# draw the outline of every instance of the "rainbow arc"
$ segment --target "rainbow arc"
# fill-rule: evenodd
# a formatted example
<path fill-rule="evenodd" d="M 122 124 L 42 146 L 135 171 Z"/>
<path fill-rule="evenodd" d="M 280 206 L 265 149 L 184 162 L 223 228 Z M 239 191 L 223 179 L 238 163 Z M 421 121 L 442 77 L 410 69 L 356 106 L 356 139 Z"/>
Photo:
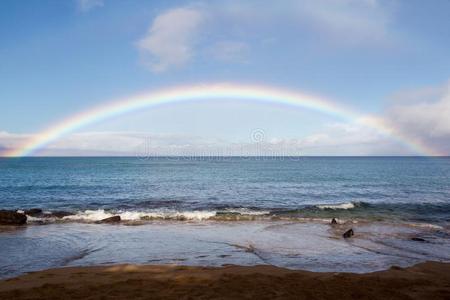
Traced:
<path fill-rule="evenodd" d="M 39 150 L 56 141 L 63 136 L 69 134 L 89 125 L 128 113 L 155 106 L 202 100 L 213 101 L 235 100 L 265 103 L 273 103 L 307 109 L 319 112 L 372 128 L 385 135 L 401 143 L 419 155 L 432 156 L 439 155 L 438 151 L 428 147 L 419 141 L 411 138 L 386 123 L 380 118 L 366 116 L 351 109 L 332 101 L 327 100 L 300 92 L 265 86 L 246 85 L 226 83 L 175 87 L 142 94 L 106 103 L 88 110 L 71 116 L 35 135 L 19 147 L 5 152 L 2 156 L 29 156 L 34 154 Z"/>

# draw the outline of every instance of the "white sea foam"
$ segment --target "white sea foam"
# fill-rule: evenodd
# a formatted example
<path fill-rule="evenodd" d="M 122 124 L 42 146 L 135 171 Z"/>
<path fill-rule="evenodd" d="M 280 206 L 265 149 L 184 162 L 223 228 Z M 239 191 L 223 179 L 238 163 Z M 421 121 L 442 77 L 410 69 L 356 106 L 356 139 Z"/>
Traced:
<path fill-rule="evenodd" d="M 444 229 L 443 227 L 438 225 L 425 223 L 408 223 L 409 226 L 413 227 L 426 228 L 440 230 Z"/>
<path fill-rule="evenodd" d="M 116 215 L 108 212 L 105 212 L 105 210 L 86 210 L 82 212 L 78 212 L 77 214 L 63 217 L 64 220 L 81 220 L 94 221 L 98 221 Z"/>
<path fill-rule="evenodd" d="M 183 212 L 179 214 L 180 217 L 184 217 L 188 219 L 199 220 L 209 219 L 210 218 L 216 215 L 216 212 L 214 211 L 192 211 L 188 212 Z"/>
<path fill-rule="evenodd" d="M 351 209 L 355 208 L 355 207 L 354 203 L 350 202 L 349 203 L 333 204 L 319 205 L 315 206 L 318 207 L 320 209 L 331 209 L 335 210 L 340 209 L 345 209 L 343 210 Z"/>
<path fill-rule="evenodd" d="M 252 210 L 245 208 L 230 208 L 223 211 L 226 213 L 238 213 L 244 215 L 254 215 L 252 216 L 265 215 L 270 214 L 270 211 L 260 211 Z"/>
<path fill-rule="evenodd" d="M 30 222 L 38 222 L 44 220 L 42 219 L 44 218 L 34 217 L 27 215 L 27 223 Z M 48 219 L 50 219 L 49 217 Z"/>
<path fill-rule="evenodd" d="M 50 223 L 52 222 L 65 221 L 84 222 L 91 223 L 115 216 L 120 216 L 121 220 L 125 222 L 163 220 L 190 220 L 194 221 L 217 220 L 250 220 L 270 218 L 271 212 L 264 210 L 254 210 L 246 208 L 230 208 L 222 210 L 196 210 L 188 211 L 168 209 L 127 210 L 108 211 L 103 209 L 79 211 L 72 215 L 66 216 L 60 219 L 49 214 L 44 217 L 34 217 L 28 216 L 29 223 L 42 222 Z M 349 209 L 355 206 L 351 203 L 346 204 L 326 205 L 317 206 L 321 209 Z M 312 221 L 329 222 L 328 218 L 320 219 Z M 282 214 L 279 218 L 291 219 L 292 216 L 287 215 L 283 218 Z M 294 216 L 295 219 L 302 221 L 298 216 Z M 305 220 L 311 220 L 311 218 L 305 217 Z"/>
<path fill-rule="evenodd" d="M 148 218 L 150 219 L 154 218 L 173 219 L 200 220 L 205 220 L 215 216 L 217 212 L 213 211 L 186 211 L 164 210 L 142 211 L 128 211 L 108 212 L 102 209 L 100 210 L 88 210 L 76 213 L 77 214 L 63 217 L 63 220 L 84 221 L 90 222 L 100 221 L 100 220 L 114 216 L 120 216 L 122 221 L 135 221 L 144 219 Z"/>

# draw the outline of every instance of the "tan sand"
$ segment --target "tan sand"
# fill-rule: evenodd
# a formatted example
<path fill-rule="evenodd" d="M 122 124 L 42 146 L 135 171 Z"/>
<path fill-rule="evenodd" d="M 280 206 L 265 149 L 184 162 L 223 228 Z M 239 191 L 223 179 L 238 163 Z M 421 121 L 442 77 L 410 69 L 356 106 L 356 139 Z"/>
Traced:
<path fill-rule="evenodd" d="M 450 299 L 450 264 L 429 262 L 403 269 L 395 267 L 386 271 L 364 274 L 338 273 L 318 273 L 303 271 L 295 271 L 269 266 L 244 267 L 240 266 L 227 266 L 219 268 L 200 267 L 118 265 L 114 266 L 61 268 L 32 273 L 0 282 L 0 299 L 205 299 L 338 299 Z"/>

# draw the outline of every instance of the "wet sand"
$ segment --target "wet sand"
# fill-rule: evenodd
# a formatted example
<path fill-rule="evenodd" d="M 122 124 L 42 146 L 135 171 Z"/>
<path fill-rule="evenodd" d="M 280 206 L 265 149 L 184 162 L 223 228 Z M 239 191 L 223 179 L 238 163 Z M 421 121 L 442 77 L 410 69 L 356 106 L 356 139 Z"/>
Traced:
<path fill-rule="evenodd" d="M 450 299 L 450 263 L 426 262 L 407 268 L 393 267 L 389 270 L 364 274 L 342 273 L 321 273 L 291 270 L 264 265 L 256 266 L 193 267 L 162 265 L 123 265 L 88 267 L 76 267 L 53 269 L 28 274 L 0 282 L 0 299 Z"/>

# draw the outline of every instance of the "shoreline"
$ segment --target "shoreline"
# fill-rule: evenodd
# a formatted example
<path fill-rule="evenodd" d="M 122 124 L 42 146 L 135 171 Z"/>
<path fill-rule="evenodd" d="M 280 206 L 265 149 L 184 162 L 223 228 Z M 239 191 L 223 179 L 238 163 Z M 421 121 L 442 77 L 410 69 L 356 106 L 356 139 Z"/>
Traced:
<path fill-rule="evenodd" d="M 281 268 L 268 265 L 246 266 L 229 265 L 221 267 L 201 267 L 166 265 L 140 265 L 126 264 L 84 267 L 67 267 L 34 272 L 0 281 L 0 298 L 5 299 L 123 299 L 127 297 L 135 299 L 237 299 L 241 298 L 254 299 L 375 299 L 383 298 L 390 299 L 447 299 L 450 295 L 450 263 L 433 262 L 429 261 L 406 268 L 392 267 L 388 270 L 361 274 L 352 273 L 314 272 Z"/>
<path fill-rule="evenodd" d="M 449 250 L 450 241 L 446 232 L 430 228 L 403 226 L 382 223 L 352 224 L 352 226 L 276 221 L 264 222 L 169 222 L 164 221 L 136 226 L 130 226 L 118 224 L 83 224 L 79 223 L 53 224 L 41 226 L 25 226 L 0 232 L 0 257 L 9 258 L 0 262 L 0 278 L 9 278 L 29 272 L 63 267 L 86 266 L 100 266 L 126 263 L 135 264 L 165 265 L 169 264 L 216 267 L 227 265 L 253 266 L 263 264 L 298 270 L 306 270 L 316 272 L 345 272 L 364 273 L 385 270 L 392 266 L 408 267 L 421 262 L 430 261 L 450 262 Z M 347 239 L 341 236 L 352 227 L 354 235 Z"/>
<path fill-rule="evenodd" d="M 149 203 L 145 202 L 137 202 L 135 206 L 110 208 L 99 207 L 95 208 L 86 206 L 76 208 L 47 209 L 42 207 L 14 208 L 0 208 L 0 225 L 23 225 L 61 223 L 69 222 L 92 223 L 114 223 L 118 222 L 130 224 L 141 224 L 154 221 L 275 221 L 279 220 L 288 221 L 314 221 L 328 222 L 335 218 L 342 223 L 355 221 L 359 222 L 384 221 L 418 222 L 430 224 L 446 224 L 448 219 L 445 215 L 438 214 L 450 211 L 450 204 L 421 202 L 412 204 L 407 202 L 398 202 L 394 203 L 354 201 L 341 202 L 305 203 L 287 207 L 269 206 L 242 207 L 238 205 L 224 206 L 220 208 L 215 206 L 187 207 L 178 207 L 172 203 L 157 200 L 148 207 Z"/>

